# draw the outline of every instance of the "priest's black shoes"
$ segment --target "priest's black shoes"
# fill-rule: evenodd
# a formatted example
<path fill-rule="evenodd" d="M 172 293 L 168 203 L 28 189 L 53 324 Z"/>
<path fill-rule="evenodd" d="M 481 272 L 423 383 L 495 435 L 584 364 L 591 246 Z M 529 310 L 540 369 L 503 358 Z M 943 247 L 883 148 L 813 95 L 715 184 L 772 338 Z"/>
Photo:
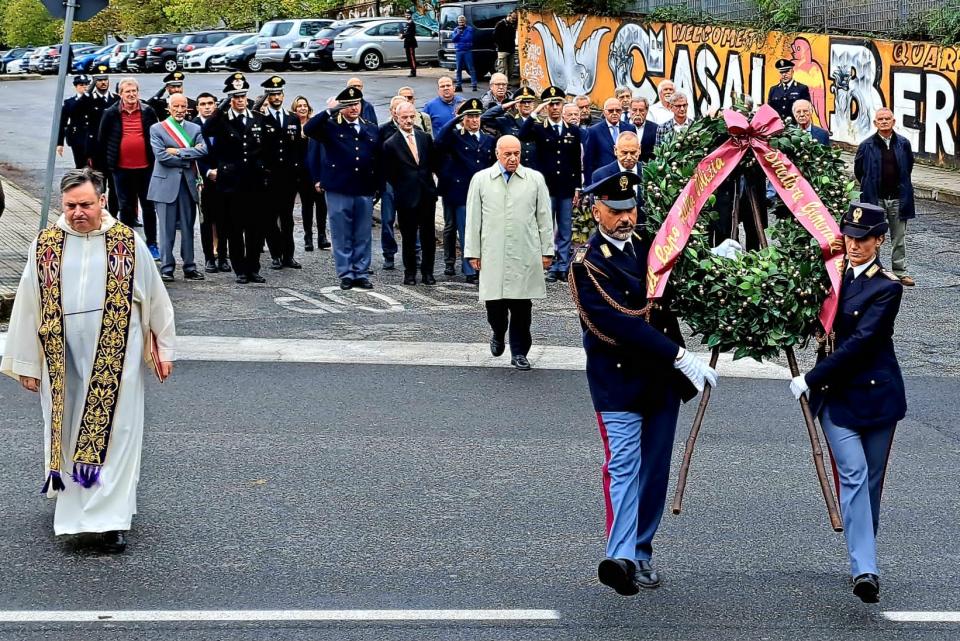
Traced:
<path fill-rule="evenodd" d="M 635 566 L 632 561 L 626 559 L 604 558 L 598 566 L 598 577 L 601 583 L 613 589 L 619 594 L 625 596 L 636 595 L 639 591 L 639 586 L 634 582 Z"/>
<path fill-rule="evenodd" d="M 423 274 L 421 279 L 424 285 L 436 285 L 437 282 L 433 274 Z"/>
<path fill-rule="evenodd" d="M 491 354 L 495 357 L 500 357 L 504 352 L 505 348 L 505 344 L 504 339 L 495 335 L 490 339 L 490 348 Z"/>
<path fill-rule="evenodd" d="M 210 273 L 217 273 L 218 269 L 216 261 L 212 259 L 205 261 L 205 272 Z"/>
<path fill-rule="evenodd" d="M 531 365 L 525 355 L 519 354 L 511 357 L 511 365 L 517 369 L 523 371 L 527 371 L 531 369 Z"/>
<path fill-rule="evenodd" d="M 857 576 L 854 580 L 853 593 L 865 603 L 875 603 L 879 602 L 879 577 L 871 573 L 867 573 Z"/>
<path fill-rule="evenodd" d="M 283 268 L 283 264 L 280 258 L 273 258 L 271 261 L 270 268 L 274 270 L 279 270 Z"/>
<path fill-rule="evenodd" d="M 101 545 L 104 552 L 111 554 L 118 554 L 124 552 L 127 544 L 125 532 L 121 531 L 110 531 L 103 533 Z"/>

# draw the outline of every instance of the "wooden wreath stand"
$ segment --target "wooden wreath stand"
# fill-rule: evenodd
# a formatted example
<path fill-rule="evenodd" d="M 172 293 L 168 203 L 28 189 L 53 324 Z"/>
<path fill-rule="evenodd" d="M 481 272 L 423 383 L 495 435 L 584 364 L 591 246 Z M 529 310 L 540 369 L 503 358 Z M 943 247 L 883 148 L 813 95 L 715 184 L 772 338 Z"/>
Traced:
<path fill-rule="evenodd" d="M 810 441 L 815 468 L 832 529 L 837 532 L 843 532 L 843 525 L 831 487 L 826 474 L 822 449 L 813 415 L 806 395 L 801 395 L 799 401 Z M 685 444 L 684 453 L 671 510 L 676 516 L 681 513 L 682 502 L 690 466 L 696 442 L 711 395 L 712 388 L 708 383 L 703 391 L 690 433 Z M 763 249 L 768 245 L 765 233 L 762 227 L 759 206 L 755 193 L 751 188 L 746 190 L 760 245 Z M 798 377 L 800 373 L 793 347 L 785 347 L 785 352 L 792 377 Z M 733 201 L 732 236 L 736 240 L 738 224 L 737 215 L 741 195 L 737 185 Z M 709 366 L 716 368 L 719 356 L 719 347 L 713 347 Z"/>

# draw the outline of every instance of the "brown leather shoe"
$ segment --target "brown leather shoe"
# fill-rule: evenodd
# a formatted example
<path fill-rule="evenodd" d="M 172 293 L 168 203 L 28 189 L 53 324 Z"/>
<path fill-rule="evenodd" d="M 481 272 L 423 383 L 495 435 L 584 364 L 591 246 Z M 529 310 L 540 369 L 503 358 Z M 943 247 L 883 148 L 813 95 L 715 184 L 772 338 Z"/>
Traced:
<path fill-rule="evenodd" d="M 907 286 L 915 286 L 915 280 L 911 276 L 905 275 L 900 277 L 900 281 L 902 285 Z"/>

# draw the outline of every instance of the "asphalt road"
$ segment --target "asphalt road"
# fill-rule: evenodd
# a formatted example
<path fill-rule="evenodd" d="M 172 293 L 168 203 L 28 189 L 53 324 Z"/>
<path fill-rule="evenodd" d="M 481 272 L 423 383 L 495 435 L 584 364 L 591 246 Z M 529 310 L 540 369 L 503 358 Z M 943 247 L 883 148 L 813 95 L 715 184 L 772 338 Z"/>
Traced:
<path fill-rule="evenodd" d="M 910 413 L 898 430 L 887 486 L 880 545 L 884 598 L 879 606 L 864 606 L 849 593 L 842 540 L 829 529 L 815 480 L 801 419 L 783 381 L 723 380 L 708 414 L 681 517 L 666 516 L 656 542 L 655 562 L 665 572 L 664 588 L 632 598 L 619 597 L 595 581 L 595 565 L 602 553 L 601 448 L 582 373 L 445 368 L 182 363 L 167 386 L 150 385 L 138 515 L 125 556 L 102 557 L 80 538 L 54 539 L 51 532 L 52 504 L 38 496 L 42 452 L 36 400 L 8 380 L 0 381 L 0 431 L 8 444 L 0 489 L 0 610 L 148 610 L 530 608 L 556 610 L 558 620 L 526 623 L 183 623 L 0 624 L 0 638 L 247 639 L 828 639 L 956 639 L 957 625 L 892 623 L 881 613 L 896 610 L 960 610 L 957 538 L 960 383 L 955 379 L 909 378 Z M 685 407 L 679 425 L 685 434 L 695 408 Z"/>

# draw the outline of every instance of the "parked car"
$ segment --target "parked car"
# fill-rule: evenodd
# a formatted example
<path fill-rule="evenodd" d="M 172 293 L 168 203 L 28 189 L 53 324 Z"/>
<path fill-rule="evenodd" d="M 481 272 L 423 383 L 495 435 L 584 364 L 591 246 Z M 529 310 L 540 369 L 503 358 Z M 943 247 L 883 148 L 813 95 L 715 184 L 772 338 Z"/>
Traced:
<path fill-rule="evenodd" d="M 258 35 L 258 44 L 256 55 L 262 66 L 269 66 L 281 68 L 289 63 L 289 52 L 294 43 L 305 37 L 311 37 L 317 34 L 323 28 L 330 25 L 334 21 L 327 19 L 287 19 L 270 21 L 264 24 Z"/>
<path fill-rule="evenodd" d="M 107 45 L 83 54 L 75 53 L 73 62 L 71 72 L 76 73 L 87 73 L 96 66 L 97 60 L 101 58 L 104 54 L 110 54 L 116 45 Z"/>
<path fill-rule="evenodd" d="M 493 38 L 493 31 L 497 23 L 517 7 L 517 2 L 497 0 L 477 0 L 468 2 L 452 2 L 441 6 L 439 19 L 440 35 L 439 63 L 444 68 L 455 69 L 455 43 L 450 40 L 453 31 L 457 24 L 457 20 L 460 15 L 466 16 L 468 24 L 475 27 L 473 53 L 475 69 L 480 79 L 495 70 L 497 54 Z"/>
<path fill-rule="evenodd" d="M 177 53 L 177 47 L 187 34 L 161 34 L 150 39 L 147 43 L 144 68 L 145 72 L 164 72 L 169 73 L 178 70 Z"/>
<path fill-rule="evenodd" d="M 213 30 L 211 31 L 204 31 L 186 34 L 177 46 L 176 51 L 176 57 L 178 66 L 183 69 L 183 60 L 185 55 L 203 48 L 208 48 L 217 44 L 229 36 L 235 35 L 240 32 L 225 30 Z"/>
<path fill-rule="evenodd" d="M 335 37 L 347 29 L 358 24 L 368 22 L 374 18 L 355 18 L 337 21 L 324 28 L 314 36 L 298 40 L 290 50 L 289 55 L 290 66 L 294 69 L 322 69 L 326 70 L 334 68 L 347 69 L 345 62 L 334 63 L 332 56 L 335 42 Z"/>
<path fill-rule="evenodd" d="M 336 37 L 333 54 L 333 61 L 345 63 L 352 68 L 361 68 L 368 71 L 379 69 L 383 64 L 406 64 L 406 57 L 401 36 L 406 21 L 401 19 L 394 18 L 374 20 L 349 28 Z M 416 28 L 418 46 L 416 50 L 417 61 L 423 65 L 437 60 L 439 45 L 439 34 L 417 23 Z"/>
<path fill-rule="evenodd" d="M 254 72 L 258 72 L 262 70 L 264 65 L 260 59 L 256 56 L 258 49 L 257 38 L 246 44 L 229 47 L 223 54 L 211 57 L 208 65 L 213 69 L 234 69 Z"/>
<path fill-rule="evenodd" d="M 4 52 L 2 56 L 0 56 L 0 73 L 9 73 L 6 68 L 8 63 L 14 60 L 21 58 L 32 50 L 27 47 L 18 47 Z"/>
<path fill-rule="evenodd" d="M 228 36 L 210 46 L 206 46 L 184 54 L 181 61 L 181 67 L 185 70 L 212 70 L 215 66 L 210 62 L 214 58 L 220 56 L 237 45 L 256 44 L 257 33 L 236 33 Z"/>
<path fill-rule="evenodd" d="M 60 63 L 62 44 L 55 44 L 45 49 L 42 54 L 38 62 L 37 67 L 38 72 L 42 74 L 50 74 L 57 73 Z M 71 43 L 69 46 L 72 53 L 72 57 L 75 58 L 87 52 L 93 51 L 97 47 L 93 43 L 85 42 L 79 43 Z"/>
<path fill-rule="evenodd" d="M 35 50 L 32 49 L 28 49 L 19 57 L 14 58 L 5 64 L 5 73 L 12 74 L 16 74 L 27 73 L 30 54 Z"/>
<path fill-rule="evenodd" d="M 109 58 L 108 65 L 112 73 L 113 72 L 120 72 L 126 70 L 126 62 L 130 54 L 131 48 L 131 43 L 126 42 L 115 45 Z"/>
<path fill-rule="evenodd" d="M 126 71 L 137 73 L 144 70 L 146 65 L 147 46 L 150 40 L 162 34 L 149 34 L 135 39 L 131 42 L 129 55 L 126 61 Z"/>
<path fill-rule="evenodd" d="M 49 47 L 49 45 L 36 47 L 29 55 L 27 65 L 27 72 L 32 73 L 39 73 L 39 64 L 41 59 Z"/>

